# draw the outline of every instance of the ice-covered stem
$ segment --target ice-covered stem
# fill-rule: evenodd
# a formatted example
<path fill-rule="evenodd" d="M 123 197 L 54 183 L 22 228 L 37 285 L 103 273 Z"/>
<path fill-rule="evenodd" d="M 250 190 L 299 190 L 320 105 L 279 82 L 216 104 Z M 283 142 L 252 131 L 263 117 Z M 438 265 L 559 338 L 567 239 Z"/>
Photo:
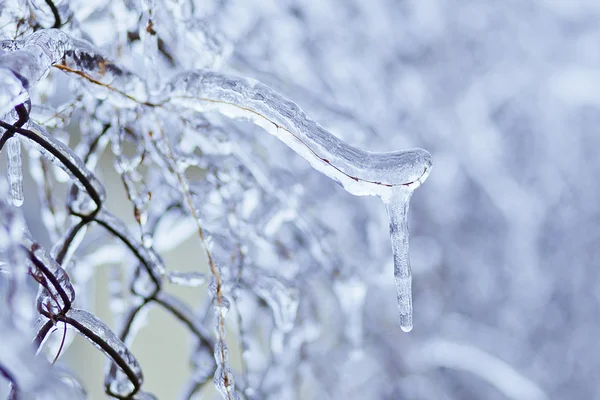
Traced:
<path fill-rule="evenodd" d="M 85 337 L 96 347 L 109 356 L 123 372 L 128 383 L 116 381 L 105 382 L 106 393 L 114 397 L 123 399 L 129 398 L 139 391 L 143 380 L 143 375 L 141 369 L 137 360 L 121 340 L 117 336 L 114 332 L 107 327 L 104 323 L 92 314 L 84 310 L 76 309 L 72 309 L 65 315 L 57 315 L 56 319 L 69 325 Z"/>
<path fill-rule="evenodd" d="M 425 179 L 432 164 L 430 155 L 427 151 L 420 149 L 381 153 L 371 152 L 357 148 L 341 140 L 312 120 L 294 103 L 256 80 L 234 77 L 210 71 L 194 71 L 179 75 L 168 85 L 163 100 L 175 105 L 193 109 L 200 112 L 215 110 L 228 117 L 248 119 L 275 136 L 310 163 L 312 167 L 338 182 L 349 192 L 355 195 L 381 195 L 387 188 L 404 185 L 417 186 Z"/>
<path fill-rule="evenodd" d="M 25 129 L 10 125 L 3 121 L 0 121 L 0 127 L 18 133 L 37 148 L 38 148 L 43 155 L 53 161 L 68 174 L 73 178 L 74 182 L 87 192 L 96 205 L 100 207 L 105 197 L 105 191 L 103 186 L 97 178 L 86 167 L 82 160 L 78 157 L 65 145 L 50 135 L 41 127 L 30 122 L 31 129 Z"/>
<path fill-rule="evenodd" d="M 48 30 L 41 30 L 30 35 L 27 39 L 20 41 L 8 41 L 0 42 L 0 48 L 16 50 L 0 54 L 0 81 L 6 94 L 1 97 L 0 108 L 0 115 L 3 115 L 18 104 L 28 99 L 28 90 L 40 80 L 46 76 L 50 68 L 64 56 L 65 51 L 72 47 L 72 40 L 65 34 L 58 30 L 52 29 Z"/>
<path fill-rule="evenodd" d="M 40 310 L 40 312 L 49 318 L 52 315 L 60 313 L 64 314 L 70 309 L 75 297 L 75 293 L 69 277 L 65 270 L 52 258 L 49 253 L 31 238 L 27 237 L 25 249 L 29 252 L 29 256 L 30 260 L 37 271 L 32 271 L 32 275 L 36 278 L 48 283 L 42 286 L 46 289 L 39 294 L 38 301 L 39 304 L 44 304 L 49 308 L 46 310 Z M 51 298 L 54 302 L 54 305 L 50 300 Z"/>
<path fill-rule="evenodd" d="M 6 130 L 3 135 L 0 139 L 0 151 L 2 150 L 6 142 L 16 133 L 15 130 L 17 128 L 21 128 L 29 119 L 29 112 L 25 104 L 19 104 L 14 109 L 18 117 L 18 119 L 12 126 L 8 125 L 2 127 Z"/>
<path fill-rule="evenodd" d="M 5 114 L 17 105 L 29 99 L 29 91 L 33 86 L 47 75 L 51 67 L 56 66 L 68 72 L 72 72 L 84 77 L 96 84 L 112 89 L 130 100 L 135 96 L 135 102 L 144 102 L 146 97 L 145 88 L 140 78 L 111 62 L 89 43 L 85 41 L 73 38 L 58 29 L 46 29 L 37 31 L 25 39 L 17 41 L 0 41 L 0 50 L 13 50 L 0 52 L 0 116 Z"/>
<path fill-rule="evenodd" d="M 189 183 L 176 160 L 174 153 L 165 134 L 158 124 L 158 133 L 150 133 L 151 138 L 155 145 L 165 156 L 166 161 L 175 174 L 179 183 L 179 186 L 188 208 L 193 218 L 196 225 L 199 238 L 206 254 L 209 267 L 212 277 L 212 291 L 215 309 L 217 316 L 217 324 L 216 331 L 218 339 L 215 349 L 215 357 L 218 368 L 215 374 L 215 382 L 224 397 L 229 400 L 235 399 L 237 395 L 233 386 L 233 374 L 230 374 L 227 359 L 227 347 L 225 341 L 225 319 L 223 314 L 228 310 L 229 306 L 228 300 L 224 297 L 222 290 L 223 284 L 221 273 L 215 262 L 211 253 L 208 248 L 200 219 L 189 190 Z"/>
<path fill-rule="evenodd" d="M 145 268 L 150 278 L 154 284 L 152 295 L 159 290 L 161 286 L 161 277 L 165 271 L 164 263 L 158 254 L 152 248 L 147 248 L 132 235 L 122 221 L 103 209 L 95 216 L 93 220 L 106 229 L 117 238 L 121 240 Z"/>

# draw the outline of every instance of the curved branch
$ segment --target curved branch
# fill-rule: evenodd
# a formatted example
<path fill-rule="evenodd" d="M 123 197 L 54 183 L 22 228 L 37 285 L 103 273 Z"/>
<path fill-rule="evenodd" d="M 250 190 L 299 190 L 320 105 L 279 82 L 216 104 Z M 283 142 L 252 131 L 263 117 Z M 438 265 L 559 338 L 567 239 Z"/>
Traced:
<path fill-rule="evenodd" d="M 347 191 L 355 195 L 381 195 L 388 192 L 390 187 L 401 186 L 418 187 L 427 177 L 432 165 L 431 156 L 427 151 L 420 149 L 381 153 L 366 151 L 355 147 L 343 141 L 307 117 L 305 113 L 294 103 L 263 84 L 255 80 L 234 77 L 210 71 L 193 71 L 179 75 L 168 85 L 162 104 L 167 102 L 202 112 L 215 110 L 228 117 L 248 119 L 276 137 L 309 162 L 313 168 L 341 184 Z"/>

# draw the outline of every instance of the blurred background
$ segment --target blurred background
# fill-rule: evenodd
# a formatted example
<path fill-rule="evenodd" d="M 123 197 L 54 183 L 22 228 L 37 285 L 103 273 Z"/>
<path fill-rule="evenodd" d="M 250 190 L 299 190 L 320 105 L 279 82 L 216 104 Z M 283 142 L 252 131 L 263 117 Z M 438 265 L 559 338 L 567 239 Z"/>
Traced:
<path fill-rule="evenodd" d="M 376 198 L 354 198 L 312 169 L 301 159 L 265 133 L 240 122 L 234 126 L 261 138 L 255 149 L 278 168 L 291 171 L 283 187 L 302 186 L 302 210 L 324 223 L 340 256 L 367 284 L 360 334 L 364 354 L 355 360 L 350 352 L 338 354 L 331 343 L 321 358 L 309 352 L 316 366 L 297 399 L 600 399 L 599 259 L 600 211 L 598 180 L 600 173 L 600 2 L 593 0 L 350 0 L 281 1 L 247 0 L 199 3 L 193 13 L 228 44 L 220 55 L 219 70 L 256 78 L 298 103 L 312 118 L 352 144 L 379 152 L 420 146 L 432 154 L 434 166 L 430 177 L 412 198 L 410 214 L 410 249 L 413 272 L 414 330 L 404 334 L 399 327 L 385 209 Z M 186 331 L 160 310 L 150 310 L 148 324 L 131 347 L 146 375 L 145 389 L 163 399 L 176 399 L 189 373 L 189 340 Z M 70 365 L 94 399 L 103 399 L 104 356 L 78 337 L 60 361 Z M 108 209 L 133 224 L 131 208 L 110 157 L 104 157 L 98 170 L 108 190 Z M 164 255 L 167 265 L 206 272 L 206 265 L 197 263 L 198 241 L 192 236 Z M 108 278 L 114 265 L 97 269 L 89 309 L 110 323 Z M 321 330 L 334 330 L 349 317 L 319 298 L 320 305 L 336 317 L 321 319 Z M 41 226 L 31 185 L 26 190 L 25 215 L 32 231 Z M 173 293 L 194 307 L 205 301 L 206 289 L 174 288 Z M 235 316 L 231 316 L 231 362 L 234 370 L 239 367 Z M 336 378 L 329 389 L 318 379 Z M 320 187 L 328 193 L 311 199 Z"/>

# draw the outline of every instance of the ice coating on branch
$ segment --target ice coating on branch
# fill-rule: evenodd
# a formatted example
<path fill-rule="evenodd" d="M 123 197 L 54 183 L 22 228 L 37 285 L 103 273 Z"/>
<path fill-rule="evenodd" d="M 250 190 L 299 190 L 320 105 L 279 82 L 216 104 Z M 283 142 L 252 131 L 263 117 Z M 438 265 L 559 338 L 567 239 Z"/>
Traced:
<path fill-rule="evenodd" d="M 26 252 L 22 244 L 28 241 L 25 234 L 26 226 L 19 209 L 10 206 L 2 200 L 6 190 L 4 182 L 0 181 L 0 219 L 3 223 L 0 227 L 0 269 L 8 267 L 8 271 L 0 270 L 0 366 L 2 379 L 7 378 L 13 383 L 13 388 L 18 389 L 19 398 L 28 399 L 39 399 L 64 398 L 80 399 L 75 392 L 58 380 L 58 376 L 49 368 L 49 364 L 44 357 L 36 357 L 35 350 L 31 344 L 31 339 L 34 333 L 31 328 L 34 320 L 34 295 L 28 272 L 28 265 L 25 261 Z"/>
<path fill-rule="evenodd" d="M 98 97 L 107 98 L 120 107 L 130 107 L 138 101 L 147 101 L 147 93 L 143 82 L 139 77 L 109 61 L 96 49 L 88 42 L 73 38 L 58 29 L 41 29 L 21 41 L 3 41 L 2 49 L 13 49 L 13 51 L 0 51 L 0 90 L 0 115 L 3 115 L 28 97 L 27 93 L 35 84 L 46 76 L 52 66 L 60 64 L 62 69 L 79 75 L 88 80 L 94 80 L 98 82 L 88 86 Z M 114 86 L 118 91 L 108 90 L 103 86 Z M 127 93 L 128 97 L 123 94 Z"/>
<path fill-rule="evenodd" d="M 24 203 L 23 186 L 23 170 L 21 152 L 21 144 L 18 137 L 13 136 L 6 142 L 7 152 L 7 169 L 11 195 L 13 205 L 19 207 Z"/>
<path fill-rule="evenodd" d="M 37 186 L 38 196 L 41 206 L 41 213 L 42 219 L 48 230 L 49 235 L 52 241 L 56 241 L 60 235 L 59 230 L 60 222 L 64 222 L 66 216 L 64 211 L 55 209 L 52 199 L 53 190 L 52 192 L 53 183 L 49 177 L 47 161 L 43 158 L 37 150 L 32 149 L 28 152 L 29 160 L 28 166 L 29 168 L 29 174 Z"/>
<path fill-rule="evenodd" d="M 170 283 L 182 286 L 194 287 L 198 287 L 206 283 L 207 279 L 205 274 L 195 271 L 189 272 L 171 271 L 166 272 L 166 277 Z"/>
<path fill-rule="evenodd" d="M 244 118 L 250 120 L 278 138 L 310 163 L 312 167 L 338 182 L 349 192 L 355 195 L 381 195 L 387 188 L 402 185 L 418 185 L 424 181 L 432 164 L 431 157 L 427 151 L 420 149 L 382 153 L 375 153 L 356 148 L 344 142 L 312 120 L 294 103 L 256 80 L 234 77 L 211 71 L 194 71 L 179 75 L 168 85 L 164 97 L 174 105 L 186 107 L 202 112 L 215 110 L 231 118 Z"/>
<path fill-rule="evenodd" d="M 409 244 L 408 217 L 409 203 L 412 193 L 411 188 L 403 187 L 395 187 L 385 196 L 382 199 L 386 207 L 389 220 L 389 226 L 394 262 L 394 274 L 396 285 L 398 304 L 400 319 L 400 325 L 403 331 L 408 332 L 412 330 L 413 324 L 412 289 L 412 277 L 409 254 Z"/>
<path fill-rule="evenodd" d="M 96 204 L 101 204 L 105 197 L 105 190 L 103 185 L 91 171 L 86 167 L 84 162 L 70 149 L 64 144 L 53 137 L 42 127 L 30 121 L 27 125 L 28 128 L 27 135 L 20 134 L 22 137 L 40 151 L 42 155 L 68 174 L 76 185 L 89 194 Z"/>
<path fill-rule="evenodd" d="M 70 309 L 65 320 L 73 329 L 79 332 L 96 347 L 105 353 L 108 357 L 112 358 L 123 371 L 124 375 L 112 381 L 106 383 L 110 388 L 112 392 L 122 396 L 129 396 L 143 381 L 143 377 L 141 369 L 137 360 L 121 340 L 117 336 L 114 332 L 107 327 L 102 321 L 92 314 L 84 310 L 76 309 Z"/>
<path fill-rule="evenodd" d="M 215 386 L 225 400 L 238 400 L 241 398 L 235 387 L 235 379 L 228 361 L 229 357 L 229 351 L 226 344 L 222 341 L 216 342 L 214 355 L 217 364 L 217 368 L 214 377 Z"/>
<path fill-rule="evenodd" d="M 95 218 L 97 222 L 103 226 L 123 242 L 146 267 L 149 271 L 151 273 L 156 276 L 163 275 L 165 271 L 164 263 L 160 257 L 153 249 L 145 247 L 140 241 L 134 237 L 121 220 L 117 218 L 105 210 L 101 210 Z"/>
<path fill-rule="evenodd" d="M 21 104 L 27 100 L 28 96 L 27 92 L 23 87 L 22 81 L 9 69 L 0 67 L 0 115 L 5 115 L 17 105 Z M 0 52 L 0 57 L 2 56 L 2 52 Z"/>
<path fill-rule="evenodd" d="M 214 385 L 225 400 L 236 400 L 241 399 L 235 388 L 235 380 L 229 362 L 229 352 L 228 347 L 225 341 L 226 319 L 231 307 L 230 301 L 221 293 L 222 288 L 220 283 L 214 275 L 210 282 L 209 289 L 213 298 L 212 303 L 216 318 L 215 325 L 215 331 L 217 339 L 214 348 L 214 356 L 216 363 L 216 370 L 214 376 Z"/>
<path fill-rule="evenodd" d="M 0 114 L 23 102 L 20 96 L 32 87 L 40 80 L 46 76 L 50 68 L 61 59 L 65 51 L 72 47 L 72 41 L 66 34 L 58 30 L 51 29 L 49 30 L 41 30 L 32 34 L 20 43 L 10 46 L 8 42 L 2 47 L 6 48 L 13 47 L 14 51 L 0 53 L 0 78 L 8 78 L 6 81 L 2 79 L 4 87 L 10 90 L 0 97 Z M 19 79 L 19 83 L 9 76 L 7 70 Z"/>
<path fill-rule="evenodd" d="M 29 250 L 31 260 L 35 269 L 35 274 L 37 278 L 47 283 L 47 288 L 43 288 L 38 296 L 38 305 L 43 307 L 44 311 L 54 314 L 61 312 L 66 312 L 73 302 L 75 298 L 75 292 L 70 279 L 64 268 L 55 261 L 45 249 L 33 240 L 30 235 L 26 235 L 25 240 L 26 246 Z"/>

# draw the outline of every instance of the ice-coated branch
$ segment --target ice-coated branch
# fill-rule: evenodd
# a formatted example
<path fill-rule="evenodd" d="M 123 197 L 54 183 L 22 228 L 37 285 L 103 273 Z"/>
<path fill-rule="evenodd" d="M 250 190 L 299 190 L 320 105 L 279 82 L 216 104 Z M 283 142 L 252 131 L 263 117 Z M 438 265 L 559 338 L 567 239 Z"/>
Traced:
<path fill-rule="evenodd" d="M 122 221 L 106 211 L 102 210 L 94 217 L 94 221 L 106 229 L 116 237 L 120 239 L 127 248 L 131 251 L 144 267 L 154 285 L 151 292 L 153 294 L 160 289 L 160 277 L 165 273 L 165 267 L 163 262 L 160 257 L 156 254 L 154 250 L 146 248 L 144 245 L 134 238 Z"/>
<path fill-rule="evenodd" d="M 143 375 L 138 362 L 134 356 L 113 331 L 108 328 L 104 323 L 92 314 L 84 310 L 76 309 L 72 309 L 65 315 L 57 315 L 56 319 L 67 324 L 83 335 L 96 347 L 102 351 L 115 362 L 125 375 L 124 379 L 121 379 L 105 382 L 107 393 L 117 398 L 129 398 L 139 390 L 143 381 Z"/>
<path fill-rule="evenodd" d="M 9 130 L 13 130 L 18 133 L 37 148 L 46 157 L 54 162 L 68 174 L 72 177 L 74 182 L 87 192 L 96 205 L 100 206 L 104 199 L 105 195 L 105 191 L 103 186 L 93 173 L 89 171 L 81 159 L 76 155 L 64 144 L 48 134 L 42 127 L 34 123 L 30 123 L 32 129 L 25 129 L 12 126 L 3 121 L 0 121 L 0 127 Z"/>
<path fill-rule="evenodd" d="M 71 49 L 73 45 L 73 40 L 61 31 L 52 29 L 53 30 L 41 30 L 30 35 L 27 39 L 18 41 L 6 41 L 0 42 L 0 48 L 14 51 L 0 53 L 0 82 L 3 82 L 4 95 L 0 99 L 0 115 L 4 115 L 11 109 L 28 99 L 28 91 L 39 81 L 46 76 L 53 65 L 61 60 L 67 50 Z"/>
<path fill-rule="evenodd" d="M 432 164 L 430 155 L 427 151 L 420 149 L 382 153 L 376 153 L 359 149 L 341 140 L 312 120 L 294 103 L 260 82 L 250 79 L 234 77 L 211 71 L 194 71 L 180 74 L 168 85 L 164 97 L 174 105 L 193 109 L 200 112 L 215 110 L 228 117 L 248 119 L 275 136 L 310 163 L 312 167 L 339 183 L 349 192 L 355 195 L 381 195 L 392 187 L 402 185 L 415 187 L 421 184 L 427 177 Z"/>
<path fill-rule="evenodd" d="M 43 247 L 28 238 L 26 248 L 29 253 L 30 260 L 37 270 L 36 272 L 32 272 L 32 275 L 50 283 L 44 286 L 45 290 L 41 292 L 38 298 L 38 302 L 47 306 L 49 308 L 40 312 L 50 318 L 51 314 L 65 313 L 70 309 L 75 297 L 75 292 L 66 271 L 53 259 Z M 47 312 L 51 313 L 49 316 Z"/>
<path fill-rule="evenodd" d="M 10 40 L 0 41 L 0 116 L 5 114 L 18 105 L 29 99 L 29 90 L 45 77 L 53 66 L 58 66 L 68 72 L 72 72 L 84 77 L 98 85 L 113 89 L 121 94 L 115 97 L 121 106 L 126 106 L 123 102 L 129 96 L 129 104 L 134 95 L 137 101 L 144 101 L 147 97 L 144 86 L 140 78 L 113 63 L 106 58 L 88 42 L 73 38 L 58 29 L 46 29 L 37 31 L 23 40 L 12 41 Z"/>

